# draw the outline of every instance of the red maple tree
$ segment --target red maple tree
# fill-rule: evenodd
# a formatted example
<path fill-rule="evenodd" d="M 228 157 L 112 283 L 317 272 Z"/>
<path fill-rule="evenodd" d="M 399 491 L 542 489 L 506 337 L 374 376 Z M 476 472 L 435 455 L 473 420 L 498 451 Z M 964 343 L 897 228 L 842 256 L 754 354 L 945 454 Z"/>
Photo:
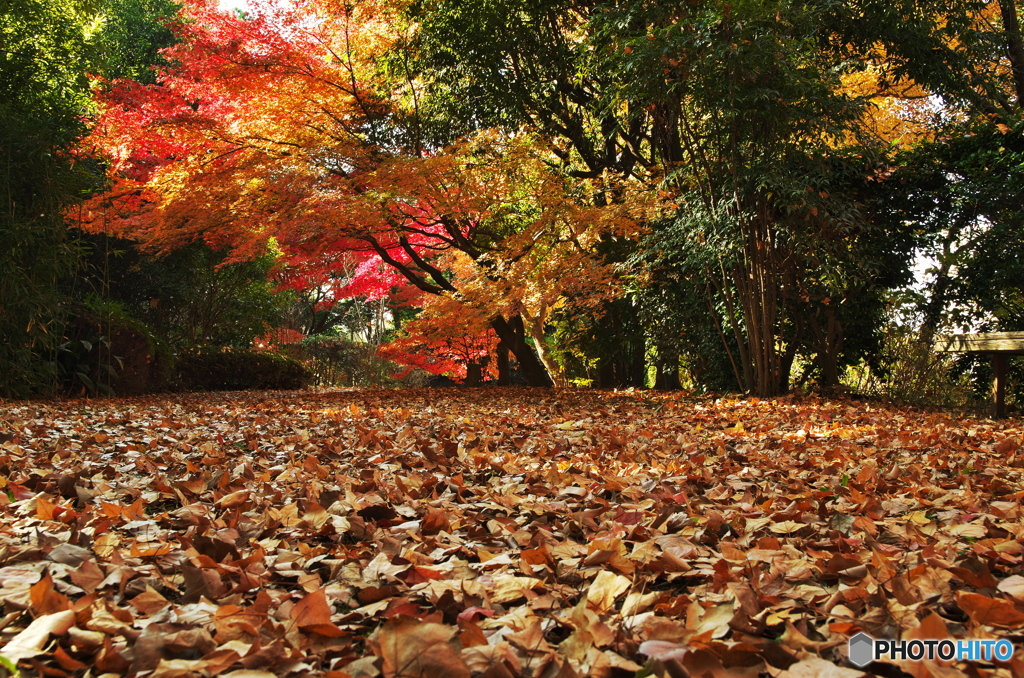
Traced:
<path fill-rule="evenodd" d="M 83 228 L 134 238 L 155 251 L 165 251 L 199 238 L 241 260 L 264 252 L 270 241 L 282 254 L 282 264 L 311 286 L 338 279 L 337 264 L 348 252 L 361 257 L 367 273 L 345 284 L 341 294 L 380 294 L 399 277 L 424 294 L 455 300 L 459 309 L 441 321 L 464 326 L 484 324 L 498 337 L 500 350 L 514 355 L 528 384 L 549 384 L 557 367 L 544 354 L 544 329 L 549 313 L 570 294 L 577 300 L 601 298 L 614 289 L 612 271 L 592 255 L 602 237 L 632 237 L 639 229 L 632 215 L 646 200 L 637 192 L 595 208 L 592 196 L 610 189 L 604 176 L 581 184 L 554 171 L 551 152 L 538 137 L 483 132 L 444 149 L 425 149 L 405 121 L 408 84 L 382 76 L 377 61 L 400 46 L 408 30 L 396 5 L 388 2 L 261 4 L 247 20 L 218 11 L 210 1 L 190 0 L 176 29 L 181 42 L 166 51 L 167 63 L 155 85 L 116 81 L 99 96 L 100 114 L 89 143 L 110 161 L 110 190 L 92 200 L 81 214 Z M 378 272 L 382 262 L 391 273 Z"/>

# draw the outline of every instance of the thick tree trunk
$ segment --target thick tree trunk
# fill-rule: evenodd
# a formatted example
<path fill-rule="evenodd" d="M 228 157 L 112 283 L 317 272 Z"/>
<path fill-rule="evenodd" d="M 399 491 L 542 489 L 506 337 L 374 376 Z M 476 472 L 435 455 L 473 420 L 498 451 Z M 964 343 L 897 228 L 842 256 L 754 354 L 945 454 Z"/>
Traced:
<path fill-rule="evenodd" d="M 517 314 L 508 319 L 499 316 L 491 321 L 491 326 L 495 331 L 501 342 L 505 343 L 517 360 L 528 386 L 553 386 L 552 380 L 533 348 L 526 342 L 523 321 Z"/>
<path fill-rule="evenodd" d="M 826 312 L 825 323 L 820 323 L 817 314 L 811 318 L 811 328 L 815 338 L 817 353 L 817 362 L 822 371 L 822 378 L 823 386 L 834 389 L 840 385 L 838 362 L 843 343 L 843 329 L 835 314 L 834 309 L 828 308 Z"/>
<path fill-rule="evenodd" d="M 471 362 L 467 364 L 467 375 L 465 383 L 466 386 L 475 387 L 480 386 L 482 382 L 482 377 L 484 366 L 481 362 Z"/>

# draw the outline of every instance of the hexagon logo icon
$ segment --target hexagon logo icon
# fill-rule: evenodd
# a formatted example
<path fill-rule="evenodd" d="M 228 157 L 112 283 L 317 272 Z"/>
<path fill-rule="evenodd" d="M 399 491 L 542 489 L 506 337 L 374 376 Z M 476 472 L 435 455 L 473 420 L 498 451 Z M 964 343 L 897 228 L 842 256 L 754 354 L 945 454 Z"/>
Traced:
<path fill-rule="evenodd" d="M 860 632 L 849 638 L 848 649 L 848 653 L 851 663 L 859 667 L 864 667 L 873 661 L 874 657 L 874 639 L 864 632 Z"/>

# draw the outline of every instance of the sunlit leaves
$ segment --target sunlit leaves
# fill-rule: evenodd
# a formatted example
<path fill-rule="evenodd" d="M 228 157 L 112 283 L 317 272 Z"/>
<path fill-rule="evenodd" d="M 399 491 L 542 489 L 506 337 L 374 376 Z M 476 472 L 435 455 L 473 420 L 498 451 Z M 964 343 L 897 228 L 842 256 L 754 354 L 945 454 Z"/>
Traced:
<path fill-rule="evenodd" d="M 136 672 L 285 676 L 297 670 L 367 676 L 522 676 L 528 668 L 570 676 L 634 674 L 645 666 L 659 676 L 691 673 L 855 676 L 845 659 L 846 638 L 859 631 L 908 638 L 1008 637 L 1024 625 L 1021 591 L 1020 429 L 1013 425 L 850 401 L 697 399 L 646 393 L 551 390 L 441 390 L 210 395 L 123 401 L 7 405 L 0 412 L 0 600 L 8 617 L 4 653 L 58 677 L 91 665 L 113 674 Z M 971 668 L 987 676 L 1015 675 L 1020 665 Z M 942 675 L 963 675 L 958 664 Z"/>

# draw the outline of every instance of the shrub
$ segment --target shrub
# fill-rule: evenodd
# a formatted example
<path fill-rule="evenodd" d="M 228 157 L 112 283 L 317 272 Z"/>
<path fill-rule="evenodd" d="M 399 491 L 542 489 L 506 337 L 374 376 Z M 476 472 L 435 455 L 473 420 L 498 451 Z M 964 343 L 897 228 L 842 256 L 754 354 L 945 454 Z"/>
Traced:
<path fill-rule="evenodd" d="M 874 371 L 864 365 L 849 370 L 845 381 L 854 391 L 868 395 L 881 396 L 893 402 L 936 407 L 982 407 L 985 403 L 984 396 L 972 389 L 971 376 L 963 371 L 960 364 L 965 356 L 934 352 L 930 344 L 920 341 L 912 329 L 889 325 L 884 331 L 880 362 L 884 371 Z"/>
<path fill-rule="evenodd" d="M 308 337 L 288 347 L 289 354 L 298 358 L 310 369 L 316 384 L 328 386 L 386 386 L 395 384 L 392 375 L 398 367 L 378 354 L 376 345 L 354 342 L 339 336 L 318 335 Z"/>
<path fill-rule="evenodd" d="M 200 347 L 181 351 L 177 357 L 177 386 L 184 390 L 251 390 L 274 389 L 298 389 L 306 387 L 311 382 L 312 374 L 299 362 L 289 357 L 263 351 L 225 347 Z"/>
<path fill-rule="evenodd" d="M 173 372 L 173 356 L 166 343 L 159 340 L 148 325 L 131 317 L 120 303 L 90 294 L 76 309 L 76 313 L 65 329 L 65 341 L 59 348 L 57 355 L 58 376 L 65 391 L 73 395 L 96 394 L 132 395 L 163 390 L 169 386 Z"/>

